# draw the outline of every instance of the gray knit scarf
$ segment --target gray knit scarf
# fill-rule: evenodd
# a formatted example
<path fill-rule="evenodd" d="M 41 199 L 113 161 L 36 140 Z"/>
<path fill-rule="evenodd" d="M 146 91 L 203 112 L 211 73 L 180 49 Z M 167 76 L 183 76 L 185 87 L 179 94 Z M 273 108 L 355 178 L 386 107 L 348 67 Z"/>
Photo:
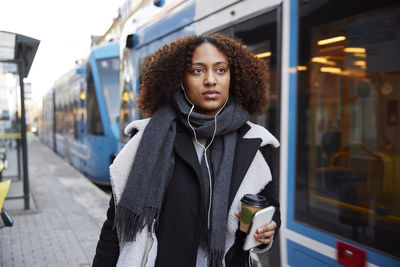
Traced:
<path fill-rule="evenodd" d="M 120 241 L 133 241 L 137 233 L 141 231 L 146 225 L 150 228 L 153 221 L 157 225 L 164 196 L 174 168 L 174 153 L 173 149 L 176 133 L 176 126 L 178 119 L 193 136 L 193 132 L 187 123 L 186 119 L 191 107 L 186 100 L 181 90 L 177 90 L 173 98 L 173 103 L 162 106 L 155 112 L 145 129 L 123 193 L 116 209 L 115 223 Z M 207 157 L 211 169 L 213 185 L 210 227 L 202 238 L 202 246 L 207 250 L 209 266 L 221 266 L 225 247 L 225 237 L 229 194 L 234 155 L 237 135 L 236 131 L 248 120 L 248 114 L 231 95 L 230 100 L 217 117 L 217 128 L 214 141 L 208 150 Z M 210 139 L 214 132 L 214 116 L 210 116 L 192 112 L 190 116 L 190 121 L 196 132 L 197 138 Z M 204 170 L 202 180 L 209 186 L 208 177 L 204 177 Z M 208 201 L 204 206 L 208 207 Z"/>

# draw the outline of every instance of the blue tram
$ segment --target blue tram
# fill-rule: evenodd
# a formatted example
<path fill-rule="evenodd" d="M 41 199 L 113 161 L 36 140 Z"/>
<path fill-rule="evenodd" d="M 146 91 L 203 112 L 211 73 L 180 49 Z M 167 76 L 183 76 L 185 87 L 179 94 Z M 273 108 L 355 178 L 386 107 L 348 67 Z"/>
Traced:
<path fill-rule="evenodd" d="M 165 0 L 144 5 L 126 22 L 121 39 L 121 79 L 120 89 L 121 101 L 119 150 L 127 141 L 128 137 L 123 134 L 123 127 L 131 121 L 143 117 L 134 109 L 134 102 L 139 93 L 140 65 L 144 58 L 165 44 L 185 35 L 218 32 L 242 39 L 243 43 L 268 65 L 270 72 L 270 104 L 263 114 L 252 119 L 270 130 L 281 142 L 280 157 L 275 166 L 279 171 L 282 223 L 280 237 L 265 260 L 274 266 L 400 266 L 400 171 L 400 114 L 400 6 L 398 1 L 389 0 L 373 1 L 317 0 L 246 0 L 242 1 L 226 0 L 221 1 L 207 0 Z"/>
<path fill-rule="evenodd" d="M 108 167 L 115 157 L 117 146 L 119 126 L 119 46 L 116 42 L 93 48 L 88 58 L 83 62 L 77 64 L 76 68 L 65 74 L 56 81 L 54 87 L 43 99 L 43 121 L 42 140 L 79 170 L 86 175 L 94 182 L 100 184 L 109 184 L 109 176 Z"/>

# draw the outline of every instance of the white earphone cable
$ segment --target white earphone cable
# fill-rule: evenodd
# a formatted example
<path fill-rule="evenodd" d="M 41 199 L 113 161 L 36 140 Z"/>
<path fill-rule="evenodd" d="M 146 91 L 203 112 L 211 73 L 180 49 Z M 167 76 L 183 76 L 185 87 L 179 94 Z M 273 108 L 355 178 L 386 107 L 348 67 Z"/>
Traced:
<path fill-rule="evenodd" d="M 181 83 L 181 87 L 184 93 L 186 99 L 192 106 L 189 113 L 188 114 L 187 118 L 187 122 L 189 126 L 192 130 L 194 134 L 194 138 L 196 143 L 203 148 L 204 151 L 205 161 L 208 173 L 209 179 L 209 191 L 210 189 L 209 197 L 208 218 L 207 225 L 209 230 L 210 228 L 210 217 L 212 202 L 212 197 L 213 195 L 212 188 L 213 190 L 212 183 L 211 173 L 207 157 L 207 150 L 213 142 L 214 140 L 217 128 L 217 116 L 223 109 L 228 101 L 229 97 L 229 93 L 224 103 L 215 115 L 214 118 L 214 131 L 211 140 L 207 146 L 205 146 L 198 141 L 196 132 L 190 122 L 190 116 L 193 111 L 195 106 L 194 105 L 188 98 L 186 94 L 185 90 L 182 84 Z"/>

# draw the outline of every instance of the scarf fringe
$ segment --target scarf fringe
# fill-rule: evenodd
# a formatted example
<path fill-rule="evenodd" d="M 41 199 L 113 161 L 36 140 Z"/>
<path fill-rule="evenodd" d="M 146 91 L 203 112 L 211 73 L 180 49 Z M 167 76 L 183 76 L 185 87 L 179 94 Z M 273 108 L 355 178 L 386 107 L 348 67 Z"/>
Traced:
<path fill-rule="evenodd" d="M 201 238 L 200 239 L 200 247 L 207 253 L 208 257 L 208 266 L 213 267 L 221 267 L 224 255 L 224 251 L 223 250 L 213 249 L 211 247 L 211 230 L 208 230 L 206 225 L 202 224 L 201 228 L 204 229 L 202 233 L 203 233 Z"/>
<path fill-rule="evenodd" d="M 210 243 L 211 235 L 211 231 L 207 228 L 206 215 L 203 215 L 200 224 L 200 234 L 201 232 L 200 241 L 200 247 L 202 248 L 208 253 L 210 249 Z"/>
<path fill-rule="evenodd" d="M 143 214 L 138 214 L 127 208 L 122 206 L 117 206 L 115 218 L 115 222 L 114 227 L 116 227 L 118 236 L 120 242 L 134 241 L 138 232 L 141 232 L 147 224 L 149 231 L 152 231 L 151 227 L 154 220 L 157 220 L 158 210 L 157 208 L 151 207 L 146 208 Z"/>
<path fill-rule="evenodd" d="M 208 254 L 209 261 L 208 262 L 210 267 L 221 267 L 224 255 L 224 251 L 220 250 L 211 250 Z"/>

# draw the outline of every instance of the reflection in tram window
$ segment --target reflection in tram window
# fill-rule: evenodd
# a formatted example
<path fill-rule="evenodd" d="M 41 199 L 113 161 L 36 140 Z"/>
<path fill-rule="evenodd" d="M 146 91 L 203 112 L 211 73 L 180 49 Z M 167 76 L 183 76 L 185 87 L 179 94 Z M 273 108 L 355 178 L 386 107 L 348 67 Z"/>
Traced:
<path fill-rule="evenodd" d="M 400 6 L 392 6 L 388 8 L 372 12 L 367 11 L 342 18 L 331 10 L 321 8 L 316 12 L 302 18 L 300 34 L 305 41 L 300 41 L 299 64 L 299 85 L 298 149 L 296 191 L 296 220 L 307 223 L 319 228 L 393 255 L 400 255 L 400 240 L 400 140 L 398 136 L 400 132 L 399 110 L 400 92 L 400 19 Z"/>

